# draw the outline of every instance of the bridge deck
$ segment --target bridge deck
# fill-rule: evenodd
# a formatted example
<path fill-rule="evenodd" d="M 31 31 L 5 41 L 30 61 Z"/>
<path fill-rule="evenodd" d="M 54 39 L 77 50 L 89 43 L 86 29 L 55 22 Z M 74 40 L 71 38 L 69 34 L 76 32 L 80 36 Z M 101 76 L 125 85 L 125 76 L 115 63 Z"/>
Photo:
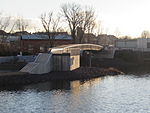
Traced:
<path fill-rule="evenodd" d="M 54 53 L 57 51 L 62 51 L 60 52 L 64 51 L 67 51 L 71 49 L 75 49 L 84 50 L 100 50 L 104 47 L 99 45 L 93 44 L 70 44 L 68 45 L 63 45 L 52 48 L 51 52 Z"/>

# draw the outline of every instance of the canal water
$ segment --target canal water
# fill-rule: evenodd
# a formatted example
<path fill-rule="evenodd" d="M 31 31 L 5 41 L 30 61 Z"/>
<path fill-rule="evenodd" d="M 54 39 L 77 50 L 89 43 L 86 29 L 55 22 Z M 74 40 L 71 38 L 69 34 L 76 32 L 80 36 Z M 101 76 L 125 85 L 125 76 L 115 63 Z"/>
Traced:
<path fill-rule="evenodd" d="M 150 113 L 150 74 L 138 76 L 132 75 L 126 75 L 110 76 L 94 79 L 83 81 L 71 81 L 73 82 L 65 81 L 58 81 L 48 82 L 37 84 L 25 86 L 13 86 L 8 88 L 4 88 L 4 87 L 0 89 L 0 113 Z"/>

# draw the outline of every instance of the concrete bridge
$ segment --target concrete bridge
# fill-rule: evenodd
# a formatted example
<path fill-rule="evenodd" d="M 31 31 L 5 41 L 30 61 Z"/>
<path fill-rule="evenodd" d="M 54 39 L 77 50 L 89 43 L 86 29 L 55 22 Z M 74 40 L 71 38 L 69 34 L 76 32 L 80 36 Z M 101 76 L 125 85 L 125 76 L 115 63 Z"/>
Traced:
<path fill-rule="evenodd" d="M 70 45 L 65 45 L 57 47 L 52 48 L 50 53 L 41 53 L 39 54 L 34 62 L 28 64 L 19 71 L 23 72 L 27 72 L 33 74 L 41 74 L 48 73 L 52 71 L 68 71 L 73 70 L 80 67 L 80 51 L 89 50 L 94 50 L 98 51 L 102 49 L 103 47 L 99 45 L 93 44 L 72 44 Z"/>
<path fill-rule="evenodd" d="M 102 49 L 104 47 L 99 45 L 93 44 L 71 44 L 69 45 L 64 45 L 52 48 L 51 52 L 54 53 L 67 53 L 71 51 L 72 50 L 77 50 L 81 51 L 88 50 L 94 50 L 98 51 Z"/>

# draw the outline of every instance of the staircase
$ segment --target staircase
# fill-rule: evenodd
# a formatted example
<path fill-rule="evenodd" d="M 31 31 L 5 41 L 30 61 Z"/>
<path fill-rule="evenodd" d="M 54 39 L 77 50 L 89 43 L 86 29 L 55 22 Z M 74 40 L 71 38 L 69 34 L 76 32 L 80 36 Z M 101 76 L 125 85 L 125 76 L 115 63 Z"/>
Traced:
<path fill-rule="evenodd" d="M 31 69 L 37 65 L 36 63 L 33 62 L 29 63 L 19 71 L 26 72 L 27 72 L 31 70 Z"/>
<path fill-rule="evenodd" d="M 23 72 L 27 72 L 31 74 L 40 74 L 49 73 L 52 69 L 51 58 L 52 60 L 52 54 L 44 53 L 40 53 L 37 57 L 34 62 L 29 63 L 19 71 Z"/>

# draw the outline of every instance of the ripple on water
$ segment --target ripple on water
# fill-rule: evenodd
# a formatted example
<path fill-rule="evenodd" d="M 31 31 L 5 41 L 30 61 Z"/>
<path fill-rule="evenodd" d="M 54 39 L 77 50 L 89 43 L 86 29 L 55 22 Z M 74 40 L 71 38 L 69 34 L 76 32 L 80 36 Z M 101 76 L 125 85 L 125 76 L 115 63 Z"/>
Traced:
<path fill-rule="evenodd" d="M 24 86 L 19 90 L 0 90 L 0 113 L 45 113 L 49 112 L 56 113 L 108 113 L 121 113 L 119 112 L 126 113 L 146 113 L 150 112 L 150 80 L 150 76 L 146 75 L 145 77 L 123 75 L 118 76 L 111 76 L 85 81 L 74 81 L 70 82 L 66 81 L 58 81 L 62 83 L 56 83 L 51 82 L 33 85 L 28 86 Z M 61 88 L 60 85 L 61 84 Z"/>

